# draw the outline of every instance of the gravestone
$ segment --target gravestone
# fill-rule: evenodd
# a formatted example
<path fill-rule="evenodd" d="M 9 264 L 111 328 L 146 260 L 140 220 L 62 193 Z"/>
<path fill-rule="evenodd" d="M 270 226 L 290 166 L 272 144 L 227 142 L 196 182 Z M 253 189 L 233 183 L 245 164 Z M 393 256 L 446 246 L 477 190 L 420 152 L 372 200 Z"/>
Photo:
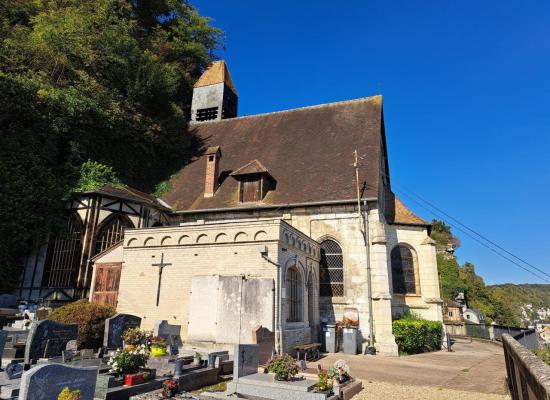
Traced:
<path fill-rule="evenodd" d="M 175 345 L 180 346 L 182 345 L 181 336 L 181 325 L 173 325 L 169 324 L 166 320 L 158 320 L 155 324 L 153 331 L 153 336 L 157 336 L 168 340 L 171 338 Z"/>
<path fill-rule="evenodd" d="M 20 378 L 23 372 L 24 368 L 24 367 L 23 363 L 12 361 L 6 366 L 5 370 L 5 374 L 8 380 L 12 380 L 15 379 Z"/>
<path fill-rule="evenodd" d="M 10 294 L 0 294 L 0 308 L 17 308 L 17 296 Z"/>
<path fill-rule="evenodd" d="M 93 367 L 72 367 L 61 364 L 44 364 L 33 368 L 23 373 L 21 380 L 19 396 L 19 400 L 56 400 L 60 392 L 66 387 L 73 391 L 80 390 L 81 400 L 93 400 L 97 377 L 97 368 Z"/>
<path fill-rule="evenodd" d="M 245 344 L 235 345 L 233 376 L 234 380 L 241 377 L 258 373 L 258 362 L 259 346 L 257 345 Z"/>
<path fill-rule="evenodd" d="M 228 360 L 229 356 L 228 351 L 219 351 L 215 352 L 212 352 L 208 353 L 208 362 L 207 367 L 210 368 L 214 368 L 216 363 L 217 358 L 218 359 L 223 360 Z"/>
<path fill-rule="evenodd" d="M 273 353 L 275 336 L 273 332 L 263 326 L 259 326 L 252 330 L 252 343 L 259 345 L 259 350 L 258 361 L 260 365 L 265 365 L 271 357 Z"/>
<path fill-rule="evenodd" d="M 105 324 L 104 341 L 103 346 L 109 348 L 121 348 L 123 345 L 122 335 L 127 329 L 132 328 L 139 327 L 141 323 L 141 318 L 130 314 L 117 314 L 112 317 L 105 320 Z"/>
<path fill-rule="evenodd" d="M 40 358 L 47 358 L 61 356 L 63 351 L 69 341 L 77 339 L 78 331 L 78 324 L 64 324 L 49 320 L 37 321 L 32 323 L 27 339 L 24 358 L 26 364 L 30 364 L 34 361 Z"/>

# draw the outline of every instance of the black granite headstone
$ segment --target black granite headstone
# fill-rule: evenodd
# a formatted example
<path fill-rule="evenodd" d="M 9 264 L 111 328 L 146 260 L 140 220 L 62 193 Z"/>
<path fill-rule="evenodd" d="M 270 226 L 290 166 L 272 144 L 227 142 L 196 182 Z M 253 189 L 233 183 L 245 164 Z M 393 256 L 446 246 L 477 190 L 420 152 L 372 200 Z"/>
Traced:
<path fill-rule="evenodd" d="M 40 358 L 47 358 L 61 356 L 63 350 L 65 350 L 67 343 L 72 340 L 76 340 L 78 335 L 78 324 L 64 324 L 49 320 L 42 321 L 34 321 L 31 326 L 27 339 L 24 358 L 26 364 L 31 364 L 36 360 Z"/>
<path fill-rule="evenodd" d="M 97 377 L 97 368 L 93 367 L 72 367 L 61 364 L 44 364 L 32 368 L 22 374 L 19 396 L 19 400 L 56 400 L 60 392 L 66 387 L 73 391 L 78 389 L 80 392 L 81 400 L 93 400 Z"/>
<path fill-rule="evenodd" d="M 112 317 L 105 320 L 105 326 L 104 341 L 103 346 L 109 348 L 121 348 L 123 345 L 122 335 L 127 329 L 132 328 L 139 327 L 141 323 L 141 318 L 130 314 L 117 314 Z"/>

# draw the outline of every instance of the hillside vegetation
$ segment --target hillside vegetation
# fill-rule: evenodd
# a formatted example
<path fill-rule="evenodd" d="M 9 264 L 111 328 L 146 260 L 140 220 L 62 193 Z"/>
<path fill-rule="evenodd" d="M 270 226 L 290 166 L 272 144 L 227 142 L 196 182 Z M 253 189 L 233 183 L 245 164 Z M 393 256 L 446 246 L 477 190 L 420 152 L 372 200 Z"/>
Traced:
<path fill-rule="evenodd" d="M 499 285 L 492 285 L 488 287 L 493 296 L 500 300 L 509 304 L 516 314 L 522 321 L 524 325 L 533 325 L 536 323 L 550 323 L 550 284 L 501 284 Z"/>
<path fill-rule="evenodd" d="M 444 301 L 454 299 L 460 292 L 464 293 L 468 306 L 476 309 L 484 315 L 488 323 L 494 322 L 501 325 L 520 326 L 522 320 L 516 310 L 506 298 L 485 285 L 483 278 L 475 273 L 475 264 L 467 262 L 462 265 L 459 264 L 455 256 L 446 250 L 459 246 L 459 240 L 452 235 L 451 228 L 442 221 L 433 220 L 432 237 L 435 241 L 438 250 L 437 261 L 440 281 L 441 295 Z"/>
<path fill-rule="evenodd" d="M 188 2 L 181 0 L 78 0 L 50 1 L 23 0 L 11 1 L 0 0 L 0 221 L 0 292 L 11 292 L 17 282 L 25 255 L 42 245 L 50 231 L 65 226 L 65 200 L 76 190 L 98 186 L 94 179 L 100 176 L 100 181 L 133 186 L 150 193 L 197 153 L 200 142 L 186 129 L 193 84 L 211 60 L 221 38 L 221 32 L 210 25 L 210 19 L 201 16 Z"/>

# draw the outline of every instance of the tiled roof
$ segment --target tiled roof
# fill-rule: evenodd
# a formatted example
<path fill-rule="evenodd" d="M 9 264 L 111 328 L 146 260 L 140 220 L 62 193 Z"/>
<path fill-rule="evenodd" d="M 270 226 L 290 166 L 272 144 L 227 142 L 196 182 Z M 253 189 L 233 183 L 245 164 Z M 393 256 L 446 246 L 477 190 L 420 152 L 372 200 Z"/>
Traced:
<path fill-rule="evenodd" d="M 235 94 L 237 94 L 236 90 L 229 72 L 224 60 L 213 62 L 206 70 L 195 84 L 194 87 L 201 87 L 221 83 L 225 83 L 228 87 L 232 89 Z"/>
<path fill-rule="evenodd" d="M 223 156 L 220 161 L 220 185 L 214 196 L 207 198 L 203 196 L 206 166 L 203 156 L 198 157 L 180 171 L 170 182 L 170 191 L 162 198 L 176 210 L 193 210 L 233 208 L 241 206 L 238 201 L 238 183 L 230 174 L 254 160 L 269 167 L 269 172 L 277 181 L 276 189 L 269 192 L 260 205 L 265 204 L 280 205 L 319 202 L 348 201 L 356 199 L 356 190 L 353 152 L 357 149 L 359 156 L 359 170 L 363 198 L 378 198 L 380 167 L 386 162 L 381 95 L 360 99 L 272 113 L 206 122 L 190 125 L 190 133 L 196 135 L 205 147 L 220 146 Z"/>
<path fill-rule="evenodd" d="M 245 175 L 250 174 L 255 174 L 268 172 L 268 169 L 262 164 L 257 160 L 256 160 L 251 161 L 251 162 L 231 173 L 231 176 Z"/>
<path fill-rule="evenodd" d="M 387 222 L 395 224 L 420 225 L 426 226 L 431 225 L 430 223 L 417 216 L 391 191 L 387 190 L 386 193 L 386 205 L 385 214 Z"/>
<path fill-rule="evenodd" d="M 163 204 L 154 196 L 140 191 L 134 188 L 128 186 L 119 188 L 110 186 L 104 186 L 104 187 L 86 192 L 84 193 L 96 193 L 104 195 L 136 202 L 137 203 L 144 204 L 155 207 L 160 209 L 169 210 L 167 206 Z"/>

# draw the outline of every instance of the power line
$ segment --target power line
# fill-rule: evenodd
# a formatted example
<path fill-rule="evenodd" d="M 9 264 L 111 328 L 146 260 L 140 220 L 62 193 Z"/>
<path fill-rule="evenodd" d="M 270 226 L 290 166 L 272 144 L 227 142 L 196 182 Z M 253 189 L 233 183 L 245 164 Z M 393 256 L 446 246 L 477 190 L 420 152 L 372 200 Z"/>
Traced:
<path fill-rule="evenodd" d="M 529 269 L 518 263 L 512 259 L 506 256 L 500 252 L 489 246 L 478 238 L 474 236 L 467 231 L 447 221 L 448 224 L 452 227 L 462 232 L 477 242 L 481 245 L 495 253 L 518 267 L 544 281 L 550 283 L 550 280 L 547 279 L 541 276 Z M 435 216 L 439 218 L 444 219 L 441 215 L 428 208 L 418 201 L 411 196 L 406 193 L 402 192 L 402 194 L 406 196 L 421 207 L 429 212 Z M 546 273 L 543 274 L 547 275 Z"/>
<path fill-rule="evenodd" d="M 411 193 L 411 195 L 419 199 L 428 205 L 449 218 L 454 221 L 461 226 L 474 234 L 479 237 L 488 242 L 492 245 L 503 251 L 509 255 L 539 272 L 550 278 L 550 274 L 547 273 L 543 270 L 533 265 L 522 258 L 512 253 L 490 239 L 471 228 L 462 223 L 458 220 L 447 213 L 411 190 L 403 187 L 401 190 L 405 190 Z"/>

